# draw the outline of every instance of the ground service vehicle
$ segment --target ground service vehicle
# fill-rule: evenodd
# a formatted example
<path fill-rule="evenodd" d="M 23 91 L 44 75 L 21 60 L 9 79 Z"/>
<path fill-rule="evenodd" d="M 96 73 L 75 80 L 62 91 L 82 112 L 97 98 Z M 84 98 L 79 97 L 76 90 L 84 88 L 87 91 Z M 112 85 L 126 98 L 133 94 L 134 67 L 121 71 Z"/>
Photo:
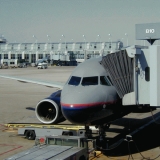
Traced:
<path fill-rule="evenodd" d="M 46 137 L 36 138 L 35 142 L 35 146 L 29 149 L 12 156 L 12 157 L 7 158 L 6 160 L 20 160 L 25 159 L 40 160 L 44 159 L 55 160 L 87 160 L 89 157 L 88 146 L 88 142 L 86 138 L 85 137 L 73 136 L 46 136 Z"/>
<path fill-rule="evenodd" d="M 37 68 L 40 69 L 47 69 L 48 65 L 47 66 L 47 62 L 41 62 L 40 64 L 39 62 Z"/>
<path fill-rule="evenodd" d="M 18 128 L 18 135 L 24 136 L 29 140 L 35 140 L 36 137 L 45 136 L 62 135 L 77 136 L 85 136 L 85 130 L 83 129 L 71 129 L 55 128 L 56 127 L 50 128 L 45 128 L 31 127 L 27 126 L 29 127 Z"/>

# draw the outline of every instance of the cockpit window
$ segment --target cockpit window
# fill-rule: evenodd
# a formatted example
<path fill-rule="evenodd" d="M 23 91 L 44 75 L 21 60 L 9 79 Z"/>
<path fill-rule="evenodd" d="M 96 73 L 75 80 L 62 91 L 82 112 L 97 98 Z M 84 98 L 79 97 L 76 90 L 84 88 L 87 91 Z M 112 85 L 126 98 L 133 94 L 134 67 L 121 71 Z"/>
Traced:
<path fill-rule="evenodd" d="M 79 85 L 81 78 L 81 77 L 72 76 L 68 84 L 70 85 L 74 85 L 75 86 Z"/>
<path fill-rule="evenodd" d="M 96 77 L 84 77 L 82 81 L 82 84 L 83 86 L 88 85 L 98 85 L 98 76 L 94 76 Z"/>
<path fill-rule="evenodd" d="M 100 84 L 102 85 L 111 86 L 111 84 L 110 84 L 108 79 L 104 76 L 100 76 Z"/>

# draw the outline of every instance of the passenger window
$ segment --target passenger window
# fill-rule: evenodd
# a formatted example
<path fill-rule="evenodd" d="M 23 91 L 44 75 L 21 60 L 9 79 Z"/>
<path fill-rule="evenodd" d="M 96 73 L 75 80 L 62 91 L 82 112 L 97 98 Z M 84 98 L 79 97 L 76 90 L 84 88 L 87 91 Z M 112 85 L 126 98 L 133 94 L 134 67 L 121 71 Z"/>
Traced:
<path fill-rule="evenodd" d="M 108 80 L 105 76 L 100 76 L 100 84 L 102 85 L 111 86 L 111 85 Z"/>
<path fill-rule="evenodd" d="M 82 81 L 82 84 L 83 86 L 88 85 L 98 85 L 98 76 L 94 76 L 96 77 L 84 77 Z"/>
<path fill-rule="evenodd" d="M 72 76 L 71 79 L 70 79 L 68 84 L 71 85 L 78 86 L 80 82 L 81 78 L 81 77 Z"/>

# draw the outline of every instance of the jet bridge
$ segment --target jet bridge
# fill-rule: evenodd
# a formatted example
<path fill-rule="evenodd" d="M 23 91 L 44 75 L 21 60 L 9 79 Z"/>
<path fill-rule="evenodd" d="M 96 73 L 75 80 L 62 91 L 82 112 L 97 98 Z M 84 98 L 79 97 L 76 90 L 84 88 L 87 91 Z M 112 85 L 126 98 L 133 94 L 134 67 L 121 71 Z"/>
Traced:
<path fill-rule="evenodd" d="M 107 72 L 112 82 L 116 89 L 119 96 L 122 100 L 123 105 L 144 105 L 156 107 L 160 107 L 160 50 L 160 45 L 152 45 L 156 39 L 157 40 L 160 35 L 160 23 L 158 23 L 158 27 L 154 24 L 144 24 L 136 25 L 136 35 L 137 39 L 142 39 L 142 40 L 146 39 L 151 44 L 150 46 L 142 46 L 134 45 L 116 52 L 107 55 L 103 57 L 101 63 Z M 139 33 L 144 32 L 141 34 Z M 153 31 L 153 36 L 152 34 Z"/>

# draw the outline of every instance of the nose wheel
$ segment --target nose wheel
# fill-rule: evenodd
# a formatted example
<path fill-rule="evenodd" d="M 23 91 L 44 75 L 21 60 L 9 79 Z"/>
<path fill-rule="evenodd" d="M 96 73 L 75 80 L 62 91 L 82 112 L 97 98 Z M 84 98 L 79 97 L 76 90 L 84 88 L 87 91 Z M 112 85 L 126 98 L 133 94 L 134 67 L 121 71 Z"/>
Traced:
<path fill-rule="evenodd" d="M 85 126 L 85 134 L 86 138 L 91 139 L 96 139 L 96 143 L 94 147 L 95 147 L 96 150 L 100 150 L 102 151 L 103 149 L 107 149 L 109 145 L 109 142 L 106 135 L 106 130 L 109 129 L 110 125 L 109 122 L 108 124 L 98 125 L 94 127 L 97 128 L 98 128 L 98 136 L 96 137 L 92 137 L 92 131 L 93 130 L 89 129 L 89 126 Z"/>
<path fill-rule="evenodd" d="M 106 130 L 109 129 L 110 125 L 109 123 L 107 124 L 102 125 L 94 126 L 99 129 L 99 134 L 96 139 L 96 145 L 98 150 L 104 149 L 108 148 L 108 143 L 106 135 Z"/>
<path fill-rule="evenodd" d="M 106 138 L 106 133 L 105 132 L 108 128 L 109 130 L 110 124 L 111 123 L 108 123 L 103 125 L 98 125 L 94 127 L 99 129 L 99 136 L 101 140 L 102 138 L 102 141 L 105 136 Z"/>
<path fill-rule="evenodd" d="M 88 138 L 92 138 L 92 131 L 93 130 L 89 129 L 89 126 L 85 126 L 85 136 Z"/>

